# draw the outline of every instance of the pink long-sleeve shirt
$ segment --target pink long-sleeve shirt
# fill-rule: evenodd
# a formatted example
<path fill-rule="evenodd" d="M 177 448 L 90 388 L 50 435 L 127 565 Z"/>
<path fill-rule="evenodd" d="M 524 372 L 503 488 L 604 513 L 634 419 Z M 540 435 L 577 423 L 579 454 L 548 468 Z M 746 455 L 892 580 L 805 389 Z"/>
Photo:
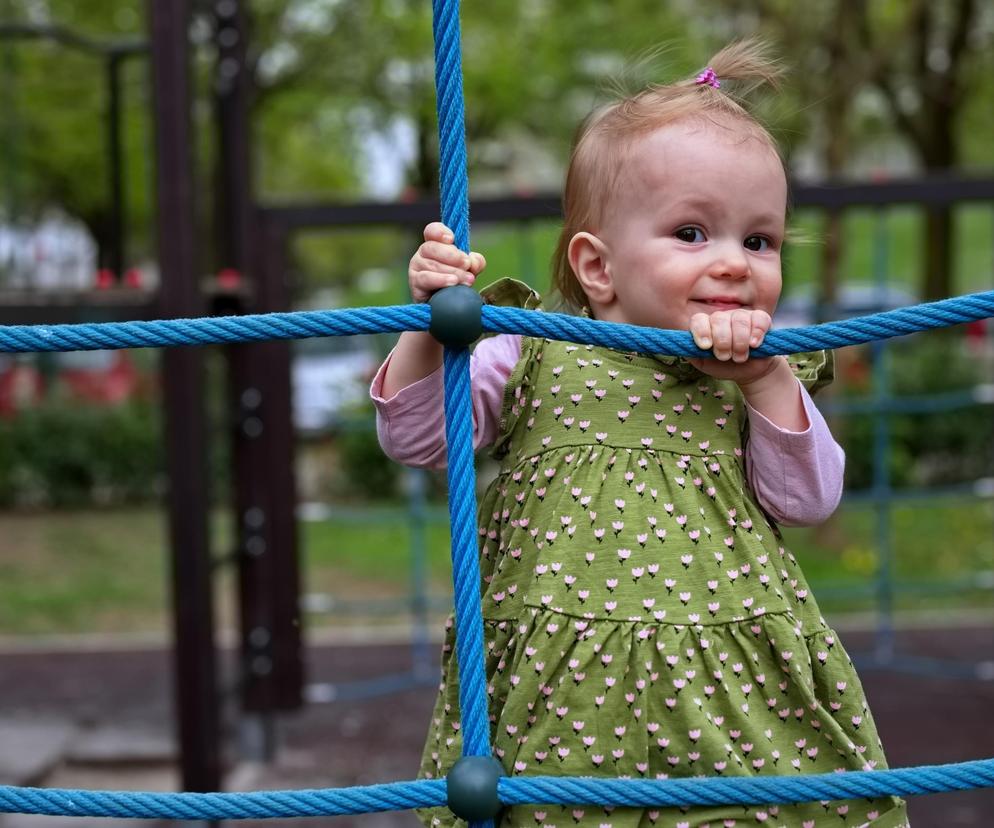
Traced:
<path fill-rule="evenodd" d="M 750 434 L 745 453 L 747 479 L 760 505 L 778 523 L 789 526 L 815 525 L 827 519 L 837 508 L 842 492 L 844 454 L 804 386 L 798 383 L 810 427 L 801 432 L 784 431 L 746 403 Z M 389 361 L 389 356 L 373 379 L 370 391 L 377 413 L 377 430 L 382 450 L 395 461 L 417 468 L 443 468 L 446 464 L 442 368 L 385 399 L 382 395 L 383 378 Z M 522 352 L 520 335 L 500 335 L 480 341 L 470 359 L 472 394 L 474 449 L 490 445 L 497 439 L 505 386 Z"/>

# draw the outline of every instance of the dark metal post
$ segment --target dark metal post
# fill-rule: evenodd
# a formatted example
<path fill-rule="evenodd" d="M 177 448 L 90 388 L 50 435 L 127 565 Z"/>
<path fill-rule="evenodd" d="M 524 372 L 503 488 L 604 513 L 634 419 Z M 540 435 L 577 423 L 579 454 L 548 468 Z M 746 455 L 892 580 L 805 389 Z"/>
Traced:
<path fill-rule="evenodd" d="M 237 362 L 233 360 L 233 377 L 239 388 L 240 424 L 236 437 L 236 469 L 243 536 L 240 581 L 243 652 L 247 672 L 242 704 L 249 711 L 289 710 L 301 706 L 303 693 L 302 634 L 300 624 L 298 543 L 296 517 L 296 491 L 293 462 L 294 437 L 291 413 L 290 343 L 270 342 L 244 346 Z M 289 308 L 289 293 L 285 278 L 286 233 L 281 226 L 256 221 L 257 237 L 253 276 L 260 311 L 281 311 Z"/>
<path fill-rule="evenodd" d="M 123 278 L 125 255 L 125 203 L 122 140 L 122 101 L 121 70 L 124 63 L 125 53 L 113 51 L 107 56 L 108 114 L 106 123 L 110 188 L 110 213 L 111 219 L 109 260 L 107 264 L 117 281 Z"/>
<path fill-rule="evenodd" d="M 217 790 L 221 785 L 221 771 L 208 520 L 209 497 L 206 469 L 208 447 L 204 391 L 204 350 L 193 348 L 170 348 L 163 354 L 167 458 L 170 483 L 169 512 L 172 558 L 176 683 L 183 789 L 194 791 Z M 168 317 L 195 316 L 203 314 L 197 274 L 191 115 L 187 36 L 189 9 L 187 0 L 150 0 L 147 5 L 151 31 L 151 59 L 157 167 L 157 210 L 162 314 Z"/>
<path fill-rule="evenodd" d="M 17 76 L 17 59 L 14 52 L 14 46 L 5 40 L 0 58 L 0 106 L 5 114 L 5 127 L 0 133 L 0 171 L 3 175 L 7 194 L 6 204 L 0 206 L 6 208 L 8 220 L 17 220 L 21 205 L 21 183 L 19 150 L 18 143 L 21 138 L 18 117 L 18 99 L 16 90 Z M 5 18 L 11 17 L 12 5 L 10 0 L 4 0 L 0 5 L 0 13 Z"/>
<path fill-rule="evenodd" d="M 242 704 L 245 711 L 263 716 L 254 721 L 250 750 L 266 759 L 275 749 L 270 712 L 301 706 L 303 677 L 299 620 L 299 578 L 295 511 L 294 450 L 290 395 L 290 344 L 283 342 L 236 345 L 226 349 L 229 371 L 229 400 L 235 415 L 232 443 L 235 517 L 239 533 L 238 550 L 243 675 Z M 218 126 L 218 252 L 220 268 L 233 268 L 247 278 L 253 313 L 289 310 L 290 301 L 282 258 L 287 240 L 278 227 L 263 227 L 252 203 L 252 175 L 249 114 L 252 85 L 246 63 L 248 28 L 244 5 L 236 0 L 218 0 L 214 5 L 218 58 L 214 83 Z"/>
<path fill-rule="evenodd" d="M 214 5 L 217 53 L 213 84 L 219 151 L 216 174 L 218 193 L 216 214 L 218 263 L 222 268 L 229 267 L 242 271 L 246 266 L 252 216 L 252 177 L 250 120 L 249 115 L 252 81 L 246 66 L 247 23 L 242 5 L 236 0 L 217 0 Z"/>

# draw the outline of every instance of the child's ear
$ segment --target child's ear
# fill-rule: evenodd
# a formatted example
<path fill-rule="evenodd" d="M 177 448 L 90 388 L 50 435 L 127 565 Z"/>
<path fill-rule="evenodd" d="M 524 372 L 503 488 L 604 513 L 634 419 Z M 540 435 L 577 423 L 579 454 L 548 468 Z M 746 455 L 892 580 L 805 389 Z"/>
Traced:
<path fill-rule="evenodd" d="M 572 237 L 568 249 L 568 258 L 570 265 L 591 305 L 607 306 L 614 298 L 614 289 L 606 244 L 596 236 L 587 232 L 579 232 Z"/>

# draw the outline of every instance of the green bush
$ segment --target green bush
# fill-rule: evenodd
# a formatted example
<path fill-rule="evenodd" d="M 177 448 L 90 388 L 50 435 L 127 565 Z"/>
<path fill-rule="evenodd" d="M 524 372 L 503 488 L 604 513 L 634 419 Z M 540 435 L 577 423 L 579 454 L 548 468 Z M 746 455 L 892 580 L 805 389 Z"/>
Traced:
<path fill-rule="evenodd" d="M 97 503 L 118 503 L 148 501 L 160 495 L 163 489 L 163 455 L 160 417 L 155 407 L 147 402 L 135 402 L 111 408 L 67 403 L 57 400 L 17 413 L 15 417 L 0 423 L 0 505 L 82 506 Z"/>
<path fill-rule="evenodd" d="M 964 482 L 991 475 L 994 455 L 994 433 L 989 406 L 972 405 L 964 408 L 934 413 L 889 415 L 890 445 L 887 453 L 890 482 L 893 487 L 934 486 Z M 962 337 L 952 332 L 944 335 L 936 333 L 895 341 L 887 346 L 886 361 L 891 393 L 894 397 L 923 396 L 968 389 L 986 381 L 987 369 L 980 358 L 967 351 Z M 875 420 L 874 414 L 852 414 L 835 418 L 833 426 L 847 454 L 846 483 L 848 490 L 854 491 L 872 487 Z M 870 348 L 862 348 L 840 399 L 869 397 L 873 392 Z"/>
<path fill-rule="evenodd" d="M 352 412 L 345 427 L 337 434 L 338 452 L 342 482 L 347 493 L 362 499 L 390 499 L 398 496 L 402 467 L 388 458 L 380 447 L 373 422 L 375 417 L 372 405 L 368 404 Z"/>

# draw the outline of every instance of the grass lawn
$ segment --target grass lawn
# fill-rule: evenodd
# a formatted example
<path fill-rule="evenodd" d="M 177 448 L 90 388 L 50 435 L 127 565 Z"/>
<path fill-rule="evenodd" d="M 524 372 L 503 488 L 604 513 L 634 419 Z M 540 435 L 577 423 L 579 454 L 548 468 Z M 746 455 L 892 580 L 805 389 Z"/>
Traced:
<path fill-rule="evenodd" d="M 0 636 L 97 632 L 162 632 L 168 630 L 168 570 L 164 518 L 160 510 L 144 509 L 0 515 Z M 944 592 L 942 584 L 994 570 L 994 504 L 976 501 L 963 503 L 911 504 L 896 507 L 892 516 L 895 577 L 911 587 L 897 596 L 897 607 L 906 610 L 926 608 L 948 610 L 994 607 L 990 587 Z M 401 614 L 411 581 L 411 534 L 401 510 L 383 509 L 368 511 L 352 509 L 347 516 L 302 525 L 305 592 L 325 592 L 356 603 L 385 601 Z M 831 614 L 873 608 L 871 593 L 877 561 L 873 510 L 863 507 L 843 507 L 833 521 L 819 529 L 787 530 L 787 541 L 801 563 L 824 610 Z M 431 593 L 445 597 L 449 592 L 448 531 L 443 521 L 428 526 L 426 564 Z M 227 617 L 231 590 L 222 582 L 218 588 L 219 615 Z M 226 521 L 219 516 L 215 529 L 218 553 L 227 548 Z M 317 616 L 309 620 L 312 625 L 343 623 L 341 618 Z M 349 623 L 374 623 L 383 613 L 371 613 L 367 617 L 350 617 Z"/>

